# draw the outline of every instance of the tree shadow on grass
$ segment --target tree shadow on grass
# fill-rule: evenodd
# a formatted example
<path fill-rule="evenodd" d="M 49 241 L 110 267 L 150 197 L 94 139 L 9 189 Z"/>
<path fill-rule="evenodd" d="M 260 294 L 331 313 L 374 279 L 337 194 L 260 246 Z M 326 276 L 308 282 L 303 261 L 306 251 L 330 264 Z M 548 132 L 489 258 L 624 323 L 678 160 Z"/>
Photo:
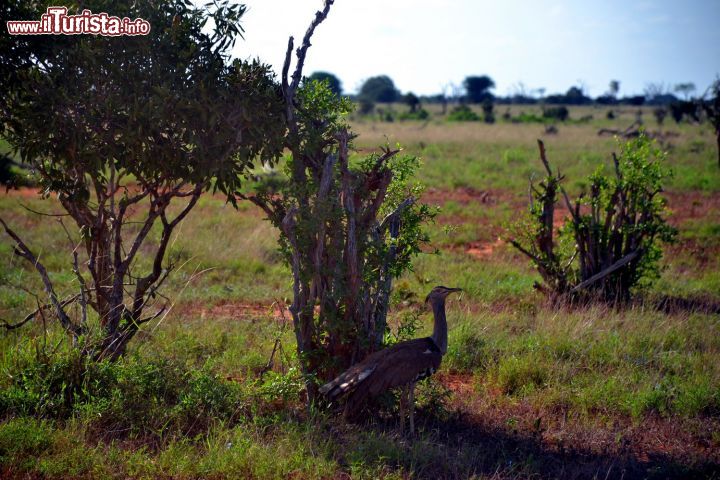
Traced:
<path fill-rule="evenodd" d="M 342 431 L 335 431 L 341 454 L 339 460 L 351 469 L 355 465 L 374 466 L 384 472 L 400 470 L 414 478 L 440 479 L 477 477 L 502 479 L 511 478 L 596 479 L 720 479 L 720 464 L 711 461 L 677 457 L 660 452 L 621 453 L 602 452 L 602 446 L 585 444 L 566 445 L 560 448 L 548 444 L 540 434 L 522 434 L 508 429 L 482 424 L 469 417 L 459 417 L 448 420 L 424 419 L 420 417 L 421 432 L 414 438 L 399 435 L 394 420 L 369 422 L 348 426 Z"/>

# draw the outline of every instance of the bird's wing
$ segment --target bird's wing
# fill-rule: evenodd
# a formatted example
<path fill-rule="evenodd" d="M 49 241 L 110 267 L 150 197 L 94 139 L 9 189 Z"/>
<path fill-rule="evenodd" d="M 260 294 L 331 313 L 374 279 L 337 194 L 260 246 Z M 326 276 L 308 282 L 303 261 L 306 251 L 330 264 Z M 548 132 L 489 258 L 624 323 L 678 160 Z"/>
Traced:
<path fill-rule="evenodd" d="M 394 349 L 388 349 L 388 353 L 383 357 L 365 383 L 369 389 L 368 393 L 372 396 L 379 394 L 388 389 L 407 384 L 428 376 L 435 372 L 439 367 L 443 356 L 430 339 L 418 339 L 407 342 L 402 342 Z"/>
<path fill-rule="evenodd" d="M 351 417 L 355 415 L 368 398 L 375 396 L 391 388 L 408 384 L 430 375 L 440 367 L 442 355 L 430 338 L 402 342 L 392 347 L 379 352 L 372 371 L 365 377 L 364 381 L 357 383 L 354 389 L 348 392 L 345 415 Z"/>
<path fill-rule="evenodd" d="M 430 338 L 422 338 L 399 343 L 370 355 L 360 362 L 351 367 L 333 380 L 322 386 L 318 391 L 323 395 L 332 400 L 352 391 L 367 379 L 376 376 L 375 372 L 379 368 L 386 370 L 393 366 L 393 362 L 398 361 L 405 367 L 408 363 L 405 358 L 413 355 L 413 352 L 421 352 L 430 351 L 434 353 L 439 351 Z M 418 362 L 428 361 L 433 362 L 428 358 L 420 358 Z M 397 372 L 392 376 L 396 378 L 401 372 Z"/>

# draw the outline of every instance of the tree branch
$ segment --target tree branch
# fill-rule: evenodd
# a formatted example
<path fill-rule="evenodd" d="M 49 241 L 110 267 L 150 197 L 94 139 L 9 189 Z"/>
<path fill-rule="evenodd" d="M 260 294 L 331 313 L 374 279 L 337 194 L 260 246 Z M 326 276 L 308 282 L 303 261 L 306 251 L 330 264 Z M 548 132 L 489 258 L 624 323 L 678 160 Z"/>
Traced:
<path fill-rule="evenodd" d="M 41 277 L 46 291 L 49 297 L 63 328 L 75 337 L 79 336 L 82 332 L 80 328 L 71 321 L 64 309 L 63 304 L 59 301 L 46 269 L 37 258 L 20 238 L 5 222 L 1 217 L 0 222 L 8 235 L 16 242 L 15 251 L 18 255 L 25 259 L 33 265 Z"/>

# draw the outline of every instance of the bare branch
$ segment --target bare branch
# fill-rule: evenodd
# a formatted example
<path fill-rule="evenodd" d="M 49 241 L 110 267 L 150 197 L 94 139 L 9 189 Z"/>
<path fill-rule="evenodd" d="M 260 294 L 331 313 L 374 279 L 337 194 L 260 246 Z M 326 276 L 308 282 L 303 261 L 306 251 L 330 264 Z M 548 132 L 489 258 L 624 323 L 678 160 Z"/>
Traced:
<path fill-rule="evenodd" d="M 4 319 L 0 319 L 1 324 L 0 325 L 8 330 L 13 330 L 21 327 L 34 318 L 39 315 L 42 315 L 44 311 L 52 309 L 54 305 L 46 304 L 47 305 L 38 306 L 38 308 L 24 317 L 23 320 L 15 324 L 11 324 Z M 60 303 L 62 307 L 64 307 L 78 300 L 79 294 L 71 296 L 65 299 Z"/>
<path fill-rule="evenodd" d="M 24 258 L 33 265 L 41 277 L 46 291 L 49 297 L 63 328 L 75 336 L 81 335 L 81 329 L 71 321 L 64 309 L 56 294 L 52 283 L 45 267 L 41 264 L 37 258 L 20 238 L 5 222 L 1 217 L 0 222 L 8 235 L 16 242 L 15 253 Z"/>
<path fill-rule="evenodd" d="M 297 89 L 302 77 L 302 72 L 307 51 L 311 45 L 310 41 L 315 29 L 325 20 L 329 12 L 330 8 L 333 4 L 335 0 L 325 0 L 323 11 L 316 11 L 315 18 L 311 23 L 303 38 L 303 42 L 296 52 L 297 60 L 295 70 L 292 76 L 292 81 L 291 88 L 293 92 Z"/>
<path fill-rule="evenodd" d="M 24 209 L 32 213 L 43 216 L 52 217 L 63 217 L 71 215 L 68 213 L 62 213 L 58 214 L 54 213 L 47 213 L 38 211 L 33 209 L 22 203 L 18 204 Z"/>

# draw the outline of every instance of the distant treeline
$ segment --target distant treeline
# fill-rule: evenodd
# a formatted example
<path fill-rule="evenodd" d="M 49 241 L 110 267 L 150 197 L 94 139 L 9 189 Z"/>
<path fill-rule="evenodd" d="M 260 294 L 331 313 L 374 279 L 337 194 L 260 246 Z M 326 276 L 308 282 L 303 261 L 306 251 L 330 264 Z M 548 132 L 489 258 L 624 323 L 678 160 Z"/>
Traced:
<path fill-rule="evenodd" d="M 403 94 L 395 85 L 392 79 L 387 74 L 368 78 L 363 82 L 357 94 L 343 93 L 360 104 L 388 103 L 401 102 L 412 104 L 416 98 L 419 103 L 434 104 L 461 103 L 478 104 L 490 101 L 496 104 L 513 104 L 530 105 L 534 104 L 567 105 L 591 105 L 668 106 L 696 100 L 691 97 L 697 88 L 690 82 L 671 86 L 660 83 L 647 84 L 643 95 L 620 95 L 620 82 L 614 79 L 610 82 L 607 92 L 594 98 L 586 94 L 584 86 L 572 86 L 564 93 L 545 94 L 545 88 L 527 89 L 520 83 L 516 88 L 516 93 L 504 96 L 494 94 L 495 82 L 487 75 L 466 77 L 461 84 L 448 83 L 438 94 L 420 96 L 410 92 Z M 328 72 L 315 72 L 309 79 L 327 81 L 332 90 L 339 94 L 343 92 L 341 83 L 337 76 Z"/>

